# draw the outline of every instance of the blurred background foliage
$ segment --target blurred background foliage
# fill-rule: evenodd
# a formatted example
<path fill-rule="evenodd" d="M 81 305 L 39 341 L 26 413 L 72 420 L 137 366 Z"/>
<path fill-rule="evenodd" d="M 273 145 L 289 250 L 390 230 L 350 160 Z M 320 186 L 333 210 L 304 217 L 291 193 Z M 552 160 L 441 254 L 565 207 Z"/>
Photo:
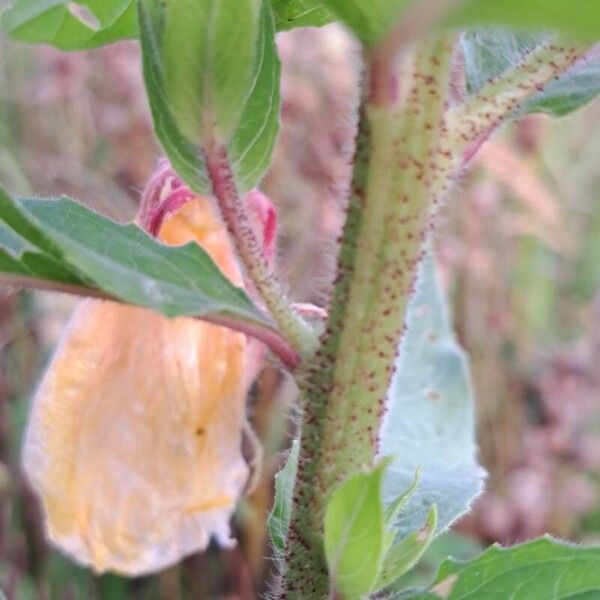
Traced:
<path fill-rule="evenodd" d="M 478 407 L 478 435 L 482 461 L 490 472 L 487 491 L 452 533 L 442 536 L 407 582 L 429 576 L 442 556 L 468 557 L 490 542 L 515 543 L 547 532 L 576 541 L 600 541 L 600 162 L 600 104 L 598 100 L 573 116 L 555 121 L 538 115 L 509 126 L 483 148 L 474 165 L 465 173 L 439 223 L 438 254 L 453 305 L 457 333 L 471 356 Z M 272 365 L 262 374 L 249 401 L 249 411 L 265 450 L 262 480 L 255 492 L 240 505 L 235 526 L 241 544 L 231 550 L 212 549 L 158 575 L 133 581 L 110 575 L 95 578 L 46 546 L 39 507 L 20 471 L 20 443 L 29 400 L 75 301 L 58 295 L 0 291 L 0 588 L 9 599 L 105 599 L 252 598 L 265 591 L 272 566 L 264 525 L 272 500 L 272 476 L 279 466 L 290 427 L 289 414 L 294 392 L 292 383 Z M 48 195 L 67 194 L 118 220 L 133 217 L 141 190 L 159 156 L 145 100 L 136 43 L 124 43 L 88 53 L 66 54 L 44 47 L 26 47 L 0 40 L 0 180 L 15 193 Z M 358 75 L 358 51 L 340 28 L 332 26 L 319 30 L 300 30 L 279 35 L 283 68 L 283 129 L 273 166 L 262 186 L 280 208 L 279 270 L 297 300 L 324 304 L 334 261 L 334 246 L 341 227 L 343 198 L 348 182 Z"/>

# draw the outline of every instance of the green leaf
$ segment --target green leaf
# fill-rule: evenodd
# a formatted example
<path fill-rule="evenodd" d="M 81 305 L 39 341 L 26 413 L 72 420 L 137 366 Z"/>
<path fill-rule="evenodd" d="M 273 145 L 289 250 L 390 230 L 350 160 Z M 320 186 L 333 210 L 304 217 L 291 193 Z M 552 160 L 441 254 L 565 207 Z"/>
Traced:
<path fill-rule="evenodd" d="M 396 520 L 417 488 L 420 480 L 420 473 L 418 469 L 415 473 L 413 480 L 409 488 L 408 488 L 395 500 L 391 504 L 387 506 L 386 510 L 385 519 L 388 529 L 394 529 Z M 395 536 L 395 532 L 391 540 L 393 543 Z"/>
<path fill-rule="evenodd" d="M 192 140 L 203 135 L 217 137 L 219 141 L 228 141 L 232 132 L 238 124 L 252 80 L 258 39 L 260 0 L 171 0 L 164 8 L 161 40 L 165 79 L 165 92 L 173 115 L 182 133 Z"/>
<path fill-rule="evenodd" d="M 312 26 L 319 27 L 332 22 L 333 18 L 320 0 L 271 0 L 277 30 L 289 30 L 298 27 L 305 27 Z"/>
<path fill-rule="evenodd" d="M 360 40 L 367 45 L 374 45 L 391 29 L 398 20 L 403 10 L 411 0 L 370 0 L 366 2 L 362 0 L 323 0 L 323 5 L 327 8 L 345 24 L 349 27 Z"/>
<path fill-rule="evenodd" d="M 386 472 L 384 489 L 386 504 L 390 504 L 410 485 L 416 470 L 420 471 L 419 485 L 409 500 L 397 523 L 399 534 L 403 538 L 421 527 L 433 505 L 437 506 L 439 531 L 443 530 L 468 509 L 472 501 L 481 491 L 485 471 L 476 463 L 476 447 L 474 433 L 473 399 L 467 358 L 455 340 L 445 299 L 436 275 L 433 259 L 427 256 L 421 266 L 416 292 L 409 305 L 407 321 L 407 332 L 402 342 L 390 391 L 389 410 L 382 425 L 380 455 L 397 457 Z"/>
<path fill-rule="evenodd" d="M 389 548 L 385 556 L 379 578 L 376 585 L 376 589 L 383 589 L 387 587 L 415 566 L 421 558 L 434 538 L 436 532 L 437 518 L 437 511 L 434 505 L 428 513 L 425 523 L 421 529 L 398 541 Z"/>
<path fill-rule="evenodd" d="M 61 252 L 62 258 L 104 291 L 130 303 L 153 309 L 170 317 L 204 315 L 210 313 L 217 313 L 265 323 L 264 318 L 241 289 L 231 284 L 204 250 L 194 243 L 174 248 L 160 244 L 135 225 L 121 225 L 104 218 L 67 198 L 54 201 L 31 199 L 19 199 L 19 208 L 30 221 L 52 239 Z"/>
<path fill-rule="evenodd" d="M 435 600 L 441 598 L 448 600 L 506 598 L 557 600 L 598 598 L 600 594 L 600 547 L 577 547 L 547 537 L 506 549 L 495 545 L 467 563 L 449 559 L 444 562 L 428 592 L 417 594 L 409 597 L 421 600 Z"/>
<path fill-rule="evenodd" d="M 289 455 L 283 468 L 275 477 L 275 490 L 273 507 L 268 519 L 268 528 L 274 548 L 278 553 L 283 552 L 291 518 L 292 508 L 292 496 L 297 472 L 299 452 L 299 443 L 296 439 L 292 445 Z"/>
<path fill-rule="evenodd" d="M 465 71 L 468 89 L 472 93 L 480 89 L 490 80 L 500 75 L 521 61 L 535 46 L 543 40 L 543 36 L 524 33 L 517 33 L 504 29 L 471 30 L 462 36 L 461 43 L 465 64 Z M 544 112 L 556 117 L 565 115 L 581 107 L 593 99 L 600 91 L 600 53 L 593 52 L 562 75 L 559 79 L 551 81 L 544 90 L 536 94 L 524 103 L 515 116 L 538 112 Z"/>
<path fill-rule="evenodd" d="M 254 187 L 269 167 L 279 129 L 280 95 L 280 64 L 276 45 L 273 18 L 266 2 L 262 8 L 257 54 L 252 77 L 253 83 L 238 125 L 232 137 L 229 147 L 230 156 L 239 187 L 245 191 Z"/>
<path fill-rule="evenodd" d="M 600 91 L 600 54 L 596 54 L 576 64 L 558 79 L 550 82 L 543 91 L 530 98 L 522 107 L 518 114 L 526 114 L 543 112 L 555 117 L 564 116 L 579 109 L 594 99 Z"/>
<path fill-rule="evenodd" d="M 13 200 L 4 192 L 0 190 L 0 267 L 5 274 L 12 275 L 16 274 L 61 283 L 91 287 L 126 302 L 152 309 L 169 317 L 221 315 L 271 328 L 270 321 L 255 307 L 243 290 L 234 286 L 222 273 L 210 257 L 198 244 L 192 243 L 178 247 L 168 247 L 156 241 L 134 224 L 120 225 L 95 213 L 74 201 L 64 198 L 57 200 L 23 199 Z"/>
<path fill-rule="evenodd" d="M 200 193 L 207 193 L 209 186 L 203 152 L 215 143 L 226 144 L 239 188 L 244 192 L 255 186 L 269 166 L 279 127 L 279 90 L 280 66 L 274 39 L 275 29 L 269 4 L 260 0 L 174 0 L 166 5 L 153 0 L 138 0 L 138 9 L 146 86 L 157 136 L 175 169 L 191 188 Z"/>
<path fill-rule="evenodd" d="M 74 285 L 84 285 L 85 281 L 80 275 L 61 262 L 59 249 L 42 232 L 31 224 L 21 213 L 10 196 L 0 186 L 0 214 L 2 218 L 0 222 L 0 272 L 29 277 L 45 279 L 50 279 L 56 282 Z"/>
<path fill-rule="evenodd" d="M 574 2 L 566 0 L 464 0 L 460 2 L 432 0 L 321 0 L 321 4 L 333 15 L 346 24 L 362 42 L 368 45 L 374 45 L 401 19 L 404 9 L 411 4 L 422 10 L 411 11 L 418 18 L 424 15 L 426 19 L 436 10 L 438 27 L 457 29 L 483 25 L 496 26 L 506 26 L 514 28 L 543 31 L 558 31 L 573 37 L 591 41 L 600 40 L 600 4 L 595 0 L 581 0 Z M 277 14 L 278 27 L 285 28 L 286 10 L 301 15 L 304 4 L 308 25 L 319 25 L 318 18 L 319 12 L 317 0 L 272 0 Z"/>
<path fill-rule="evenodd" d="M 475 459 L 473 402 L 467 360 L 454 338 L 445 301 L 431 257 L 427 257 L 421 266 L 417 289 L 409 307 L 407 327 L 390 392 L 390 406 L 382 430 L 380 456 L 396 456 L 387 469 L 385 463 L 369 474 L 360 474 L 350 479 L 333 493 L 325 517 L 325 546 L 328 563 L 342 597 L 356 598 L 389 585 L 417 563 L 435 535 L 467 510 L 474 497 L 481 491 L 484 472 Z M 383 509 L 380 487 L 382 482 L 387 509 Z M 436 529 L 439 511 L 440 529 Z"/>
<path fill-rule="evenodd" d="M 437 516 L 436 506 L 432 506 L 422 527 L 418 530 L 403 538 L 398 533 L 396 523 L 399 516 L 418 487 L 420 479 L 420 474 L 417 470 L 410 487 L 406 490 L 393 502 L 387 508 L 385 512 L 386 547 L 384 553 L 384 558 L 377 582 L 374 589 L 379 590 L 387 587 L 415 566 L 425 552 L 436 534 Z"/>
<path fill-rule="evenodd" d="M 202 151 L 195 138 L 190 140 L 180 131 L 172 114 L 167 98 L 163 62 L 161 56 L 161 47 L 160 34 L 163 17 L 161 6 L 152 0 L 138 0 L 138 14 L 142 52 L 144 78 L 156 135 L 160 142 L 173 167 L 190 188 L 200 193 L 208 191 L 210 187 Z"/>
<path fill-rule="evenodd" d="M 32 43 L 47 43 L 64 50 L 80 50 L 93 48 L 123 39 L 135 38 L 138 34 L 134 0 L 82 0 L 75 2 L 68 0 L 13 0 L 12 5 L 2 16 L 2 26 L 14 40 Z"/>
<path fill-rule="evenodd" d="M 389 460 L 384 460 L 369 473 L 360 473 L 349 478 L 331 494 L 325 513 L 324 534 L 325 553 L 332 583 L 338 593 L 346 600 L 359 599 L 373 590 L 378 578 L 386 546 L 385 515 L 381 494 L 382 479 Z"/>
<path fill-rule="evenodd" d="M 579 0 L 575 3 L 571 0 L 467 0 L 457 3 L 448 3 L 452 8 L 446 12 L 443 22 L 446 26 L 462 28 L 471 26 L 488 25 L 562 32 L 572 37 L 593 41 L 600 39 L 600 4 L 595 0 Z"/>

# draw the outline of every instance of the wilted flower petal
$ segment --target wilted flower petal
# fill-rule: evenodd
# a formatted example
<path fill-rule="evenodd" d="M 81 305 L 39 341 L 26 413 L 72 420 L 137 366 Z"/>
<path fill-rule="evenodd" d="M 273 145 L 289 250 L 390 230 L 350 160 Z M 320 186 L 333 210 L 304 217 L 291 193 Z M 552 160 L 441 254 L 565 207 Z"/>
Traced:
<path fill-rule="evenodd" d="M 213 536 L 222 544 L 230 543 L 229 519 L 248 479 L 248 468 L 241 453 L 242 433 L 246 423 L 245 406 L 246 394 L 263 353 L 256 352 L 256 342 L 228 329 L 191 319 L 170 320 L 148 310 L 106 301 L 85 300 L 77 308 L 36 395 L 26 435 L 24 450 L 24 469 L 43 502 L 49 537 L 57 546 L 96 571 L 114 570 L 134 576 L 163 568 L 187 554 L 205 548 Z M 172 245 L 197 240 L 232 281 L 240 286 L 243 280 L 227 235 L 208 198 L 187 198 L 161 219 L 159 238 Z M 258 211 L 258 218 L 266 233 L 267 223 Z"/>

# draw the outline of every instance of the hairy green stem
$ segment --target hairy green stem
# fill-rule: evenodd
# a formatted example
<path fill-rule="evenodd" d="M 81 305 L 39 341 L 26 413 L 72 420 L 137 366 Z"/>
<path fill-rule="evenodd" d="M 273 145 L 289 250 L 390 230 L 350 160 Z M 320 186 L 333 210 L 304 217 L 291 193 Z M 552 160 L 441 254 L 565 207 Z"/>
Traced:
<path fill-rule="evenodd" d="M 446 132 L 444 112 L 451 68 L 452 40 L 445 37 L 425 42 L 397 68 L 392 60 L 381 61 L 375 54 L 370 63 L 370 94 L 361 112 L 351 195 L 341 246 L 337 277 L 329 319 L 321 347 L 301 383 L 303 399 L 303 419 L 302 438 L 293 514 L 285 557 L 281 597 L 297 599 L 326 598 L 331 592 L 322 552 L 322 525 L 327 499 L 332 490 L 350 475 L 374 464 L 378 450 L 378 436 L 407 307 L 433 208 L 448 185 L 457 163 L 444 144 Z"/>
<path fill-rule="evenodd" d="M 225 147 L 215 144 L 206 154 L 206 161 L 215 196 L 222 214 L 234 241 L 239 256 L 247 271 L 248 275 L 273 316 L 279 328 L 304 359 L 312 357 L 318 344 L 317 333 L 301 316 L 288 298 L 283 288 L 273 274 L 263 254 L 262 247 L 256 236 L 244 204 L 240 199 Z"/>
<path fill-rule="evenodd" d="M 304 369 L 304 378 L 299 379 L 302 400 L 301 445 L 298 471 L 293 498 L 294 508 L 287 541 L 285 561 L 276 592 L 277 598 L 320 598 L 328 591 L 328 577 L 324 563 L 321 534 L 322 514 L 322 502 L 313 486 L 319 475 L 322 459 L 319 449 L 326 424 L 328 392 L 332 389 L 336 355 L 339 349 L 340 334 L 346 314 L 356 254 L 356 238 L 361 227 L 368 169 L 369 141 L 368 120 L 363 105 L 361 111 L 355 149 L 353 182 L 348 204 L 346 221 L 341 240 L 334 291 L 322 343 L 314 359 Z M 318 505 L 318 513 L 311 510 Z"/>
<path fill-rule="evenodd" d="M 433 218 L 469 152 L 528 97 L 570 67 L 581 56 L 583 49 L 550 43 L 532 53 L 515 70 L 493 82 L 457 108 L 447 109 L 452 65 L 453 37 L 439 37 L 422 42 L 411 55 L 399 62 L 392 43 L 373 51 L 369 63 L 369 93 L 361 108 L 352 187 L 330 312 L 322 345 L 300 379 L 302 399 L 302 430 L 298 473 L 293 500 L 293 510 L 278 592 L 280 598 L 304 600 L 336 597 L 336 590 L 331 588 L 324 559 L 322 531 L 325 510 L 330 492 L 350 475 L 374 464 L 378 453 L 378 436 L 404 323 L 405 315 L 425 239 L 433 225 Z"/>

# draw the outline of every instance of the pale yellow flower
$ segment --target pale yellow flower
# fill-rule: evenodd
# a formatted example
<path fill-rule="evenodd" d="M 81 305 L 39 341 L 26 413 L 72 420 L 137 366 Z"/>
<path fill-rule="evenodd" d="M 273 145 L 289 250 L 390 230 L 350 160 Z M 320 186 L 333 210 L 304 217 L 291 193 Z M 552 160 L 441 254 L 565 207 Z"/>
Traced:
<path fill-rule="evenodd" d="M 222 544 L 231 543 L 229 521 L 250 474 L 240 448 L 246 420 L 246 394 L 257 369 L 257 343 L 232 330 L 188 318 L 171 320 L 148 310 L 107 301 L 85 300 L 78 306 L 36 394 L 24 444 L 24 467 L 29 479 L 42 500 L 50 540 L 70 556 L 98 572 L 112 570 L 134 576 L 164 568 L 185 555 L 205 548 L 212 537 Z M 196 197 L 175 208 L 162 222 L 157 237 L 172 245 L 197 240 L 234 283 L 242 286 L 242 277 L 229 238 L 209 199 Z"/>

